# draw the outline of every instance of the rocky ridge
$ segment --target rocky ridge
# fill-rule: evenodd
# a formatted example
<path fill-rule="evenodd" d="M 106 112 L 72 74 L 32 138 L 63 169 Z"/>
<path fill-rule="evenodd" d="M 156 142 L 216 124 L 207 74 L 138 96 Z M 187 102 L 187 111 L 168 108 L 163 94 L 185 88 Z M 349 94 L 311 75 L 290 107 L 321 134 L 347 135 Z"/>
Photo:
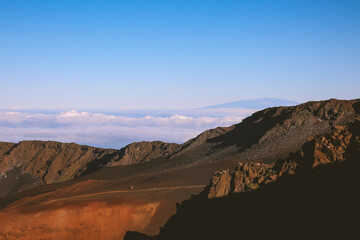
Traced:
<path fill-rule="evenodd" d="M 23 174 L 29 174 L 35 178 L 40 180 L 47 184 L 50 183 L 64 181 L 71 179 L 79 175 L 83 171 L 86 164 L 96 159 L 102 159 L 117 151 L 113 149 L 104 149 L 87 146 L 83 146 L 72 143 L 62 143 L 50 141 L 46 142 L 42 141 L 22 141 L 17 144 L 5 143 L 1 143 L 0 146 L 2 154 L 0 156 L 0 174 L 4 179 L 6 176 L 6 172 L 15 168 L 21 168 Z"/>
<path fill-rule="evenodd" d="M 122 165 L 129 165 L 143 163 L 161 157 L 169 155 L 179 149 L 180 144 L 166 143 L 160 141 L 148 142 L 136 142 L 128 145 L 120 150 L 112 149 L 105 149 L 71 143 L 63 143 L 51 141 L 22 141 L 17 144 L 4 142 L 0 142 L 0 179 L 6 177 L 6 172 L 15 168 L 21 168 L 23 174 L 27 173 L 34 177 L 42 180 L 45 184 L 65 181 L 79 176 L 88 169 L 88 164 L 94 162 L 98 163 L 97 167 L 106 166 L 110 167 Z"/>
<path fill-rule="evenodd" d="M 112 167 L 122 165 L 127 165 L 143 163 L 148 162 L 155 159 L 169 156 L 174 153 L 180 149 L 181 145 L 174 143 L 167 143 L 159 141 L 148 142 L 142 141 L 144 142 L 136 142 L 128 145 L 120 150 L 118 154 L 119 158 L 109 161 L 105 166 Z"/>
<path fill-rule="evenodd" d="M 155 142 L 143 142 L 130 144 L 120 150 L 112 149 L 105 149 L 71 143 L 63 143 L 51 141 L 22 141 L 16 144 L 12 143 L 0 142 L 0 183 L 6 184 L 6 187 L 1 187 L 0 193 L 0 197 L 21 191 L 43 184 L 57 183 L 67 181 L 89 173 L 105 166 L 110 167 L 122 165 L 128 165 L 144 163 L 158 157 L 165 156 L 178 149 L 178 144 L 164 143 L 159 141 Z"/>
<path fill-rule="evenodd" d="M 210 162 L 221 161 L 225 161 L 228 159 L 237 159 L 242 162 L 247 162 L 274 163 L 277 159 L 287 157 L 290 153 L 298 151 L 305 142 L 311 137 L 319 135 L 331 133 L 334 127 L 345 125 L 354 121 L 360 117 L 360 99 L 345 100 L 329 99 L 331 100 L 309 102 L 295 106 L 289 107 L 278 107 L 268 108 L 257 112 L 246 118 L 240 123 L 227 127 L 220 127 L 208 130 L 180 145 L 179 150 L 175 151 L 166 158 L 176 160 L 179 165 L 183 161 L 187 164 L 202 161 Z"/>

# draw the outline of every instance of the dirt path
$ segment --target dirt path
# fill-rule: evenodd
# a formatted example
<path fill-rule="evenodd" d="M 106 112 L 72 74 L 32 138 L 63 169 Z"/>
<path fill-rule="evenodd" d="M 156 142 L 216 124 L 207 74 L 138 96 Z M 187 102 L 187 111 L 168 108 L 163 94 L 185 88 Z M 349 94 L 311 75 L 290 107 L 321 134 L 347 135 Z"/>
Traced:
<path fill-rule="evenodd" d="M 144 189 L 138 189 L 124 190 L 120 190 L 101 192 L 89 194 L 86 194 L 74 196 L 72 196 L 64 198 L 60 198 L 51 200 L 52 201 L 57 201 L 75 199 L 84 198 L 102 195 L 112 194 L 121 193 L 125 193 L 130 192 L 128 193 L 139 192 L 153 191 L 170 190 L 186 189 L 199 188 L 204 188 L 207 186 L 205 185 L 194 185 L 190 186 L 185 186 L 165 187 L 156 188 Z"/>

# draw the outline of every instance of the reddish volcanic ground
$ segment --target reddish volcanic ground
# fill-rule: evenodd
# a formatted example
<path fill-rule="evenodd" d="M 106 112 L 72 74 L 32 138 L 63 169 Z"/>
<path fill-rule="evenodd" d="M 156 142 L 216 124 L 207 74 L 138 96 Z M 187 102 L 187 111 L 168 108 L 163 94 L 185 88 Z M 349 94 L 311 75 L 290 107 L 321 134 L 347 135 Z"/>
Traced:
<path fill-rule="evenodd" d="M 37 212 L 17 211 L 5 211 L 0 213 L 1 235 L 1 239 L 95 239 L 118 239 L 122 238 L 128 228 L 129 229 L 140 231 L 144 231 L 154 216 L 157 210 L 160 206 L 160 202 L 124 202 L 112 203 L 97 201 L 85 201 L 87 202 L 67 203 L 64 207 L 63 203 L 57 203 L 61 206 L 54 204 L 47 205 L 47 209 L 41 209 Z"/>
<path fill-rule="evenodd" d="M 102 240 L 122 239 L 126 231 L 140 231 L 151 235 L 158 234 L 160 226 L 164 225 L 168 218 L 175 213 L 175 203 L 187 198 L 192 193 L 197 193 L 204 187 L 203 185 L 178 187 L 167 187 L 146 189 L 118 190 L 90 193 L 84 193 L 91 189 L 102 187 L 107 181 L 89 180 L 61 188 L 57 190 L 18 199 L 9 204 L 6 208 L 0 210 L 0 239 L 91 239 Z"/>

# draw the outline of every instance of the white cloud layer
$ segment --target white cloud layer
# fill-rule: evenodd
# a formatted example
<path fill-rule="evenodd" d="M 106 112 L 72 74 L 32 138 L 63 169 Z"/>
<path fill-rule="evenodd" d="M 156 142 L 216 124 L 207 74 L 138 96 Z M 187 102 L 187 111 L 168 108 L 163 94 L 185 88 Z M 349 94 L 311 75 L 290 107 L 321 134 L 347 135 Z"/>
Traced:
<path fill-rule="evenodd" d="M 15 110 L 10 110 L 0 111 L 0 141 L 17 142 L 23 140 L 51 140 L 65 142 L 73 142 L 95 146 L 119 148 L 135 141 L 150 141 L 157 140 L 181 143 L 189 139 L 194 137 L 205 130 L 219 126 L 228 126 L 239 122 L 246 116 L 250 115 L 255 110 L 250 110 L 234 109 L 231 111 L 227 109 L 221 110 L 199 110 L 183 111 L 180 113 L 171 112 L 167 115 L 163 113 L 159 116 L 152 114 L 150 110 L 134 117 L 130 114 L 123 113 L 119 114 L 96 113 L 74 110 L 55 113 L 32 113 Z"/>

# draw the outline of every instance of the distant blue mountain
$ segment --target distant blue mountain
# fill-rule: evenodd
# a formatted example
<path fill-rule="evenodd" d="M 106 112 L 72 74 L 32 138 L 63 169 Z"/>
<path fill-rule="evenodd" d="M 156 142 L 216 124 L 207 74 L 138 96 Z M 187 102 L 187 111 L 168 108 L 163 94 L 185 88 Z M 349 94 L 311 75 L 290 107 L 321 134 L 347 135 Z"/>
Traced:
<path fill-rule="evenodd" d="M 288 100 L 273 98 L 260 98 L 258 99 L 243 100 L 226 103 L 215 105 L 204 107 L 203 108 L 203 109 L 224 108 L 235 108 L 254 109 L 264 109 L 269 107 L 286 106 L 291 106 L 299 104 L 299 102 L 292 101 Z"/>

